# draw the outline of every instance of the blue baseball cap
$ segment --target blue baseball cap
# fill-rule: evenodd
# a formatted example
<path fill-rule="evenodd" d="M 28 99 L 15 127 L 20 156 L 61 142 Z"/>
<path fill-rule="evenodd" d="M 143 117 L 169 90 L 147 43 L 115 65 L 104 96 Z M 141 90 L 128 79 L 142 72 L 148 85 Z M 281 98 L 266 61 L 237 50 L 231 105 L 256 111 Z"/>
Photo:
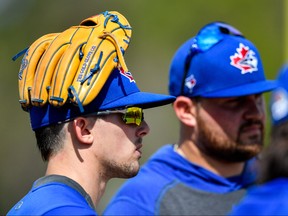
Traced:
<path fill-rule="evenodd" d="M 278 73 L 277 79 L 279 86 L 274 90 L 272 92 L 270 100 L 270 109 L 271 113 L 272 125 L 275 125 L 284 122 L 288 120 L 288 64 L 284 64 L 281 68 Z"/>
<path fill-rule="evenodd" d="M 270 80 L 266 80 L 261 60 L 259 53 L 254 44 L 245 38 L 240 31 L 225 23 L 221 22 L 213 22 L 203 27 L 196 36 L 186 41 L 175 53 L 170 66 L 169 89 L 170 94 L 176 96 L 183 95 L 189 97 L 202 97 L 211 98 L 232 97 L 256 94 L 269 91 L 277 87 L 277 82 Z"/>
<path fill-rule="evenodd" d="M 85 112 L 80 111 L 79 107 L 74 105 L 71 103 L 67 103 L 63 106 L 59 107 L 55 107 L 48 103 L 43 107 L 39 107 L 33 106 L 29 108 L 31 126 L 33 130 L 38 128 L 65 121 L 81 116 L 99 111 L 129 107 L 134 106 L 140 107 L 144 109 L 149 108 L 165 105 L 171 103 L 175 100 L 174 96 L 144 92 L 140 91 L 136 84 L 135 80 L 130 72 L 124 72 L 117 69 L 114 69 L 98 95 L 91 103 L 83 107 Z"/>

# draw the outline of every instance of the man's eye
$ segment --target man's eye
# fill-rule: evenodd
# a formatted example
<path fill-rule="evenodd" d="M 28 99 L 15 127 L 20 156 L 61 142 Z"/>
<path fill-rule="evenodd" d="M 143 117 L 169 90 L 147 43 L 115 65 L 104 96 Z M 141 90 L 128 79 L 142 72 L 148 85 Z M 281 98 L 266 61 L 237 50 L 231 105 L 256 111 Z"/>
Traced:
<path fill-rule="evenodd" d="M 234 100 L 229 100 L 224 103 L 224 106 L 229 107 L 234 107 L 239 106 L 242 102 L 243 104 L 243 100 L 239 99 L 232 99 Z"/>

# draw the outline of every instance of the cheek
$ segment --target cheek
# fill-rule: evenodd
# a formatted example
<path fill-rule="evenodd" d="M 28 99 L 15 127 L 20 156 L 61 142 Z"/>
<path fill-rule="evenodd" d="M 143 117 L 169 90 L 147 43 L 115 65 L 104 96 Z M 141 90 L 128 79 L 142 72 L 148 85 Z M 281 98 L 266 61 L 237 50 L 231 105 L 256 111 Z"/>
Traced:
<path fill-rule="evenodd" d="M 224 112 L 221 110 L 215 110 L 212 112 L 208 112 L 210 113 L 204 112 L 202 114 L 202 118 L 207 126 L 208 127 L 219 134 L 225 135 L 225 134 L 229 137 L 233 139 L 236 138 L 238 132 L 240 121 L 239 113 L 230 113 L 226 111 Z"/>
<path fill-rule="evenodd" d="M 221 121 L 220 119 L 220 125 L 227 135 L 228 136 L 234 140 L 236 140 L 238 135 L 240 125 L 240 121 L 237 115 L 238 114 L 233 114 L 235 115 L 226 116 L 226 118 Z"/>
<path fill-rule="evenodd" d="M 129 134 L 129 130 L 124 132 L 125 128 L 121 128 L 112 126 L 113 127 L 110 127 L 105 130 L 104 128 L 99 131 L 98 132 L 96 138 L 97 145 L 99 146 L 99 151 L 104 157 L 106 154 L 107 158 L 108 156 L 114 158 L 120 158 L 125 156 L 125 154 L 129 153 L 133 150 L 134 145 L 132 141 L 132 134 Z"/>

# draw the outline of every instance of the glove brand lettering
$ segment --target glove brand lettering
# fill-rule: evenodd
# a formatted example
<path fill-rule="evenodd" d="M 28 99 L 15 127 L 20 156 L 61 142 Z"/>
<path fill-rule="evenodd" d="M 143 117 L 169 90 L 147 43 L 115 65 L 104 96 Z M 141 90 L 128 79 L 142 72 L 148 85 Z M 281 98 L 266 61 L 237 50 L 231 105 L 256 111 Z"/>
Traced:
<path fill-rule="evenodd" d="M 257 66 L 258 62 L 257 58 L 255 56 L 255 52 L 252 50 L 247 46 L 244 46 L 241 42 L 239 45 L 239 48 L 236 49 L 237 53 L 236 53 L 232 56 L 230 56 L 230 60 L 231 60 L 230 64 L 235 67 L 241 70 L 241 74 L 245 74 L 249 72 L 251 73 L 258 70 Z"/>
<path fill-rule="evenodd" d="M 92 102 L 99 93 L 116 66 L 122 66 L 126 72 L 128 71 L 123 54 L 129 45 L 123 40 L 130 39 L 132 32 L 130 25 L 123 15 L 115 11 L 112 13 L 102 13 L 97 16 L 85 19 L 76 28 L 73 26 L 67 31 L 46 34 L 39 38 L 27 48 L 23 50 L 11 59 L 17 59 L 20 55 L 24 55 L 18 75 L 19 93 L 21 106 L 25 109 L 31 106 L 42 106 L 48 103 L 56 107 L 62 106 L 68 102 L 72 102 L 79 106 L 80 112 L 84 111 L 82 108 Z M 57 73 L 55 68 L 51 65 L 57 66 Z M 73 37 L 73 44 L 70 42 Z M 113 60 L 117 58 L 117 63 Z M 75 39 L 76 35 L 80 37 Z M 26 52 L 29 48 L 29 54 Z M 101 76 L 98 76 L 101 72 Z"/>
<path fill-rule="evenodd" d="M 91 57 L 91 56 L 96 49 L 96 46 L 92 46 L 86 57 L 82 66 L 81 70 L 77 79 L 78 83 L 79 81 L 80 83 L 83 78 L 84 72 L 86 69 L 89 61 Z"/>
<path fill-rule="evenodd" d="M 23 57 L 20 68 L 18 75 L 18 79 L 21 80 L 22 80 L 23 70 L 27 67 L 28 63 L 28 61 L 26 57 L 28 56 L 28 50 Z"/>

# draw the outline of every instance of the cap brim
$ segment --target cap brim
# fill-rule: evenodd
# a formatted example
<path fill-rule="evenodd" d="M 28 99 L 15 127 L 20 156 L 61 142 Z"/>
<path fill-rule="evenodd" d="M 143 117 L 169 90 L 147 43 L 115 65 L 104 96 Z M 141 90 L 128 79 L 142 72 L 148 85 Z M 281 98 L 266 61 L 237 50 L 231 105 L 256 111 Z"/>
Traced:
<path fill-rule="evenodd" d="M 166 105 L 175 101 L 176 98 L 173 96 L 159 94 L 144 92 L 136 92 L 131 94 L 119 99 L 119 98 L 115 101 L 104 105 L 102 104 L 99 110 L 103 110 L 119 108 L 123 107 L 136 106 L 143 108 L 143 109 L 156 107 Z"/>
<path fill-rule="evenodd" d="M 208 93 L 201 94 L 201 97 L 213 98 L 228 97 L 234 97 L 243 96 L 247 95 L 258 94 L 270 91 L 278 87 L 278 82 L 273 80 L 265 80 L 267 81 L 263 81 L 251 83 L 234 87 L 232 87 L 221 90 L 210 92 L 206 92 Z"/>

